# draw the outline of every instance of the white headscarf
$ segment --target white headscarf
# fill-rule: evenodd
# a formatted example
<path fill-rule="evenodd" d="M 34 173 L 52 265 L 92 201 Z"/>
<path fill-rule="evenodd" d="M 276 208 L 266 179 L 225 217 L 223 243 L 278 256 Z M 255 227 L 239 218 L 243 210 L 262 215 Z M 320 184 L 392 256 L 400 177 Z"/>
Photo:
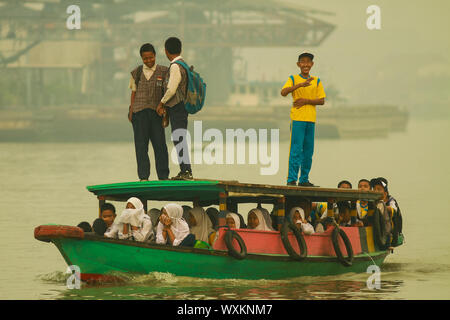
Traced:
<path fill-rule="evenodd" d="M 190 232 L 189 227 L 187 223 L 183 218 L 183 209 L 180 205 L 176 204 L 172 203 L 174 204 L 169 204 L 163 207 L 172 221 L 171 229 L 173 232 L 176 239 L 181 240 L 180 243 Z"/>
<path fill-rule="evenodd" d="M 297 210 L 299 212 L 302 219 L 305 219 L 305 214 L 304 210 L 300 207 L 295 207 L 290 210 L 290 219 L 294 224 L 298 222 L 293 220 L 294 219 L 294 215 Z"/>
<path fill-rule="evenodd" d="M 196 222 L 196 226 L 191 226 L 191 233 L 194 234 L 196 239 L 199 240 L 203 241 L 208 242 L 208 237 L 210 233 L 214 232 L 214 229 L 212 227 L 212 223 L 210 219 L 202 207 L 196 207 L 188 211 L 194 216 Z"/>
<path fill-rule="evenodd" d="M 240 219 L 238 215 L 234 213 L 227 213 L 226 218 L 232 218 L 234 220 L 236 227 L 234 228 L 239 229 L 240 229 Z"/>
<path fill-rule="evenodd" d="M 127 203 L 131 203 L 136 208 L 134 209 L 124 209 L 118 219 L 118 223 L 129 224 L 136 227 L 140 227 L 146 214 L 145 215 L 144 207 L 140 199 L 136 198 L 137 197 L 132 197 L 127 200 Z"/>
<path fill-rule="evenodd" d="M 259 221 L 259 222 L 258 226 L 254 229 L 252 230 L 274 231 L 272 229 L 267 226 L 266 219 L 265 219 L 263 214 L 260 209 L 255 208 L 250 211 L 249 214 L 253 212 L 254 213 L 255 213 Z"/>
<path fill-rule="evenodd" d="M 268 210 L 264 208 L 259 208 L 259 209 L 263 215 L 265 219 L 266 224 L 271 231 L 274 231 L 272 224 L 272 219 Z"/>
<path fill-rule="evenodd" d="M 305 219 L 305 213 L 303 208 L 299 207 L 295 207 L 290 210 L 290 220 L 295 224 L 300 224 L 301 228 L 302 231 L 307 235 L 314 234 L 314 229 L 311 224 L 307 222 L 305 223 L 304 223 L 301 221 L 300 220 L 294 221 L 294 215 L 297 210 L 299 212 L 302 219 Z"/>

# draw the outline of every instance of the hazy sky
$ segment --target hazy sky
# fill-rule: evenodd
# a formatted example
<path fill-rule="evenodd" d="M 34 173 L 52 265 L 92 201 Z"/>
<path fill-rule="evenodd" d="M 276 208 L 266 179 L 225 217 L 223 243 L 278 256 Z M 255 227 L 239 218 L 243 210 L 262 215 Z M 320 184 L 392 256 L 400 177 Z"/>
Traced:
<path fill-rule="evenodd" d="M 448 34 L 450 27 L 449 11 L 450 1 L 446 0 L 420 1 L 394 0 L 347 0 L 343 1 L 325 0 L 313 2 L 286 0 L 290 4 L 300 3 L 304 6 L 336 13 L 333 15 L 316 15 L 320 19 L 335 24 L 336 28 L 320 47 L 276 48 L 256 48 L 241 50 L 248 62 L 248 75 L 250 80 L 265 78 L 270 80 L 285 81 L 289 75 L 297 72 L 296 59 L 299 53 L 306 50 L 313 52 L 316 56 L 312 73 L 319 75 L 325 85 L 335 85 L 351 103 L 391 103 L 417 107 L 425 103 L 450 104 L 448 89 L 450 83 L 450 64 L 449 60 L 450 42 Z M 381 8 L 381 30 L 367 30 L 366 21 L 369 16 L 366 12 L 367 7 L 374 4 Z"/>

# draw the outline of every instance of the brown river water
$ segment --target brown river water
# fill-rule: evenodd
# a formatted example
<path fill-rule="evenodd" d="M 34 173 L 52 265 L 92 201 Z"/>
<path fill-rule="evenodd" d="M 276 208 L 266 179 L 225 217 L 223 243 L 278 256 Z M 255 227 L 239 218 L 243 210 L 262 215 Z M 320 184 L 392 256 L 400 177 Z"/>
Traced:
<path fill-rule="evenodd" d="M 66 287 L 66 264 L 54 245 L 34 240 L 33 231 L 37 225 L 52 223 L 75 225 L 82 221 L 93 221 L 98 213 L 96 198 L 87 191 L 86 185 L 131 181 L 136 180 L 136 167 L 133 143 L 0 143 L 0 201 L 1 205 L 0 226 L 1 257 L 0 264 L 0 299 L 265 299 L 450 299 L 450 217 L 448 213 L 450 200 L 447 183 L 450 177 L 449 120 L 432 120 L 422 121 L 411 119 L 406 132 L 392 134 L 386 139 L 350 140 L 316 140 L 315 151 L 310 179 L 314 183 L 324 187 L 335 187 L 340 180 L 347 179 L 355 186 L 359 179 L 383 176 L 389 180 L 389 189 L 402 207 L 406 243 L 387 258 L 381 269 L 381 290 L 369 290 L 365 284 L 369 274 L 347 274 L 331 277 L 306 277 L 284 280 L 213 280 L 182 277 L 164 273 L 155 273 L 139 276 L 128 276 L 124 284 L 87 286 L 71 290 Z M 199 178 L 238 180 L 242 182 L 280 184 L 285 183 L 289 142 L 280 142 L 279 169 L 275 175 L 267 176 L 260 175 L 260 164 L 252 165 L 193 165 L 194 175 Z M 178 173 L 177 166 L 171 163 L 171 175 Z M 116 203 L 117 212 L 121 212 L 123 204 Z M 156 177 L 152 170 L 151 180 Z"/>

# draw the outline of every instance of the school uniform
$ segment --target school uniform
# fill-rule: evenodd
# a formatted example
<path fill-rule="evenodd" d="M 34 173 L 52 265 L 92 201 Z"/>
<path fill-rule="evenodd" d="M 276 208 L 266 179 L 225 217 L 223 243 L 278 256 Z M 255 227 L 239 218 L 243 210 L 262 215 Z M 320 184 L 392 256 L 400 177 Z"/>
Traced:
<path fill-rule="evenodd" d="M 132 121 L 134 137 L 138 176 L 140 180 L 148 180 L 150 173 L 150 160 L 148 154 L 148 148 L 150 140 L 154 151 L 156 168 L 158 179 L 163 180 L 168 179 L 169 173 L 168 152 L 165 137 L 165 132 L 162 126 L 162 118 L 156 113 L 156 109 L 164 92 L 164 82 L 169 68 L 155 64 L 152 68 L 148 68 L 144 63 L 140 76 L 136 67 L 132 72 L 129 86 L 131 90 L 136 92 L 134 102 L 132 106 Z M 137 88 L 135 82 L 139 75 L 139 80 Z"/>
<path fill-rule="evenodd" d="M 316 118 L 316 106 L 312 105 L 305 105 L 299 108 L 292 106 L 290 114 L 291 122 L 291 133 L 289 157 L 289 168 L 287 182 L 297 182 L 299 170 L 301 168 L 299 183 L 304 183 L 309 181 L 309 174 L 312 163 L 312 157 L 314 149 L 315 126 Z M 326 97 L 322 83 L 318 77 L 314 77 L 309 86 L 305 87 L 301 87 L 292 92 L 293 102 L 299 98 L 312 99 L 318 99 Z M 282 89 L 293 86 L 308 79 L 299 74 L 291 76 L 286 82 Z"/>
<path fill-rule="evenodd" d="M 188 150 L 187 145 L 186 136 L 188 121 L 188 113 L 185 108 L 186 92 L 188 80 L 186 70 L 174 62 L 179 61 L 183 61 L 183 57 L 179 56 L 170 61 L 169 73 L 165 82 L 166 90 L 164 95 L 161 100 L 163 104 L 167 109 L 171 126 L 172 138 L 176 150 L 181 172 L 192 172 L 189 156 L 189 154 L 184 155 L 183 150 Z M 176 136 L 173 135 L 174 131 L 182 128 L 181 134 Z"/>

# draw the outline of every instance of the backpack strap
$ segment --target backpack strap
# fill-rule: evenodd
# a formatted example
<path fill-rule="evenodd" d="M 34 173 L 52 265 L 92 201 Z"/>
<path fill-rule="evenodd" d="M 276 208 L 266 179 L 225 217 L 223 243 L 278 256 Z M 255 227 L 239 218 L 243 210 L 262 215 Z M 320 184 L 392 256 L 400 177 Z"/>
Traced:
<path fill-rule="evenodd" d="M 137 68 L 135 81 L 136 89 L 137 91 L 138 84 L 140 80 L 141 75 L 143 71 L 143 65 L 141 65 Z"/>
<path fill-rule="evenodd" d="M 177 60 L 170 64 L 170 66 L 173 64 L 178 64 L 179 66 L 184 68 L 186 72 L 187 82 L 185 95 L 187 93 L 189 89 L 192 85 L 192 79 L 191 68 L 183 61 Z M 170 70 L 170 67 L 169 68 Z"/>

